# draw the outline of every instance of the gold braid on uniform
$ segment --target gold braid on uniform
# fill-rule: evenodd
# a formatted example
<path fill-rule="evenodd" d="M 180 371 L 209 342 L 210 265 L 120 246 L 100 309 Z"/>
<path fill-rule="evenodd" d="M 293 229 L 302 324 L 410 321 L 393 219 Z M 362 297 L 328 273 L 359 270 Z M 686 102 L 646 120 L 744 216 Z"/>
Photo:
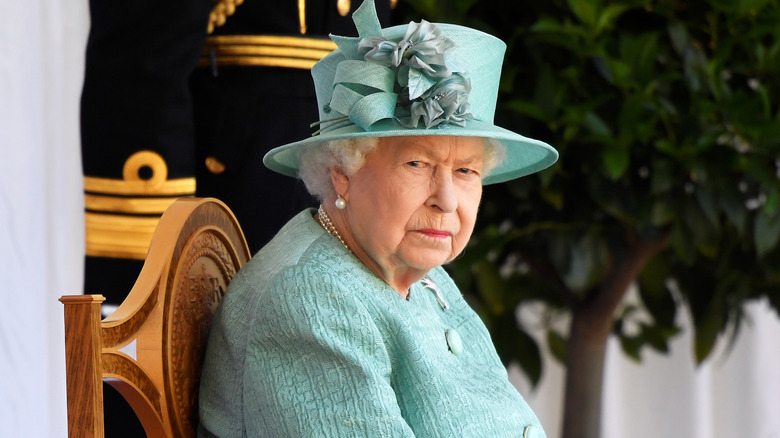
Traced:
<path fill-rule="evenodd" d="M 215 4 L 210 14 L 207 30 L 209 34 L 213 33 L 214 29 L 221 26 L 226 22 L 227 18 L 235 13 L 235 9 L 242 4 L 245 0 L 214 0 Z M 306 34 L 307 28 L 305 16 L 306 14 L 306 0 L 297 0 L 298 4 L 299 22 L 299 29 L 301 34 Z M 337 0 L 337 10 L 341 16 L 347 16 L 351 8 L 351 0 Z M 390 0 L 390 4 L 391 10 L 395 8 L 398 0 Z"/>
<path fill-rule="evenodd" d="M 86 251 L 87 256 L 144 260 L 155 228 L 161 215 L 177 198 L 195 196 L 196 182 L 194 177 L 169 179 L 167 164 L 159 153 L 148 150 L 142 150 L 134 153 L 124 162 L 122 179 L 88 176 L 84 176 L 85 205 Z"/>
<path fill-rule="evenodd" d="M 348 15 L 351 8 L 350 0 L 337 0 L 337 9 L 340 15 L 344 17 Z"/>
<path fill-rule="evenodd" d="M 215 28 L 224 25 L 228 17 L 234 14 L 236 7 L 242 4 L 245 0 L 215 0 L 215 4 L 211 11 L 207 28 L 208 34 L 212 34 Z"/>

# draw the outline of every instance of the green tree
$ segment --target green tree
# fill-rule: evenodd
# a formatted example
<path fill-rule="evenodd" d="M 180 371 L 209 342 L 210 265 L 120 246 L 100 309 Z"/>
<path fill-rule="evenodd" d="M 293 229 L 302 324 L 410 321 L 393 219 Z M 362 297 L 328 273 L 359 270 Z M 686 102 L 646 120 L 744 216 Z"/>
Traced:
<path fill-rule="evenodd" d="M 766 297 L 777 311 L 780 307 L 780 64 L 780 6 L 776 0 L 560 0 L 529 2 L 510 0 L 407 0 L 399 12 L 433 21 L 454 22 L 482 29 L 508 43 L 496 123 L 550 143 L 561 153 L 559 162 L 543 173 L 485 189 L 479 225 L 466 254 L 449 267 L 457 282 L 470 296 L 492 332 L 502 359 L 519 363 L 534 384 L 539 380 L 542 367 L 538 345 L 517 322 L 516 307 L 532 302 L 545 302 L 548 308 L 571 316 L 568 334 L 549 326 L 546 343 L 567 367 L 563 430 L 564 438 L 598 438 L 605 348 L 610 333 L 619 337 L 625 352 L 638 360 L 645 346 L 665 353 L 669 339 L 677 333 L 676 314 L 684 305 L 694 318 L 696 361 L 706 359 L 719 335 L 736 335 L 746 302 Z M 637 285 L 642 308 L 620 305 L 630 285 Z"/>

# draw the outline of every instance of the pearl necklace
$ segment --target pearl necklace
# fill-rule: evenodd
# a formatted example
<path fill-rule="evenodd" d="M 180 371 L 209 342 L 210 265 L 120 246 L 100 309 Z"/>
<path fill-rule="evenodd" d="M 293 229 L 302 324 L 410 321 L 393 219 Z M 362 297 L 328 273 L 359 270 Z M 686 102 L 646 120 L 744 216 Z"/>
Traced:
<path fill-rule="evenodd" d="M 346 249 L 351 251 L 334 226 L 331 221 L 329 217 L 320 204 L 318 211 L 318 221 L 320 224 L 328 233 L 337 238 Z"/>

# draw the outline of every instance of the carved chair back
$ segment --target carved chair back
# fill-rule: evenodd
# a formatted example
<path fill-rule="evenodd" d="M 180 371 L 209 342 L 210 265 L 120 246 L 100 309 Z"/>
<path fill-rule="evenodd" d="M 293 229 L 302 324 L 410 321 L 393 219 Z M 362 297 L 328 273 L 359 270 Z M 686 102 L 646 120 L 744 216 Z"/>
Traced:
<path fill-rule="evenodd" d="M 237 220 L 224 203 L 212 198 L 184 198 L 176 201 L 165 211 L 155 230 L 144 265 L 135 284 L 123 302 L 113 314 L 101 321 L 100 305 L 104 298 L 100 295 L 63 296 L 60 301 L 64 304 L 69 437 L 104 437 L 102 380 L 108 382 L 123 395 L 135 412 L 149 437 L 194 437 L 197 429 L 197 399 L 199 379 L 206 342 L 213 314 L 233 276 L 250 258 L 248 246 Z"/>

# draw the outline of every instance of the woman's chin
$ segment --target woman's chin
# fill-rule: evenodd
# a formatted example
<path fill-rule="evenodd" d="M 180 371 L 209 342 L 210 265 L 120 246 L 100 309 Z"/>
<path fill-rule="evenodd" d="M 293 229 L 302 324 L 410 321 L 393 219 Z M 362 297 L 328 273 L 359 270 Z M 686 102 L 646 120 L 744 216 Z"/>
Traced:
<path fill-rule="evenodd" d="M 407 265 L 415 268 L 423 272 L 427 272 L 444 264 L 451 259 L 451 251 L 449 250 L 426 248 L 417 248 L 404 251 L 408 254 L 406 257 L 402 257 L 405 261 Z"/>

